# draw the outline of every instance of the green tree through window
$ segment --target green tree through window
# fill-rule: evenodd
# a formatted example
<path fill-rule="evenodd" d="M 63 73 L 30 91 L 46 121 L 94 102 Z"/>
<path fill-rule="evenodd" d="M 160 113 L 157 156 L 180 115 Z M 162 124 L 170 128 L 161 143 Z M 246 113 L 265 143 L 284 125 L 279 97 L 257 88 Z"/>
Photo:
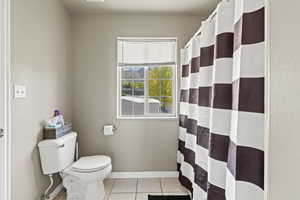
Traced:
<path fill-rule="evenodd" d="M 160 67 L 150 67 L 149 70 L 149 78 L 148 82 L 149 90 L 149 96 L 160 101 L 161 103 L 161 112 L 167 112 L 171 109 L 172 105 L 172 95 L 173 85 L 172 87 L 173 68 L 170 66 L 164 66 Z"/>

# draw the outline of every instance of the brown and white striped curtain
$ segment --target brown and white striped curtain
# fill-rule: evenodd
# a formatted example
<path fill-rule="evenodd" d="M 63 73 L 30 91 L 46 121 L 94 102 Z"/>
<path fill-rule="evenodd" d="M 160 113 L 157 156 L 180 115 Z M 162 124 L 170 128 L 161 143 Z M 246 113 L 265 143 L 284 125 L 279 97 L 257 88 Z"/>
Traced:
<path fill-rule="evenodd" d="M 265 44 L 264 39 L 264 0 L 222 0 L 216 9 L 216 16 L 202 23 L 201 33 L 193 38 L 192 43 L 186 48 L 182 50 L 182 69 L 180 107 L 180 126 L 178 160 L 179 180 L 185 187 L 191 191 L 194 200 L 263 200 L 264 195 L 264 59 Z"/>

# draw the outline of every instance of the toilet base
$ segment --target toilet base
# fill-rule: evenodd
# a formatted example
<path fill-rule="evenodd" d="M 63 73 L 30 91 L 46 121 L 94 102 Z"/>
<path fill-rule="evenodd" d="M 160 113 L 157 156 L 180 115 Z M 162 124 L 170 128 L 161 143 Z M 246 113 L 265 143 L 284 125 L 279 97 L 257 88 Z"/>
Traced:
<path fill-rule="evenodd" d="M 111 172 L 111 164 L 110 166 L 103 170 L 99 172 L 83 174 L 70 171 L 65 172 L 62 177 L 63 181 L 63 184 L 67 191 L 67 199 L 65 200 L 103 200 L 105 196 L 104 184 L 103 183 L 104 178 Z"/>
<path fill-rule="evenodd" d="M 67 199 L 65 200 L 103 200 L 105 195 L 104 185 L 102 181 L 94 181 L 84 185 L 82 184 L 74 183 L 73 181 L 73 184 L 64 184 L 65 188 L 66 186 L 67 194 Z"/>

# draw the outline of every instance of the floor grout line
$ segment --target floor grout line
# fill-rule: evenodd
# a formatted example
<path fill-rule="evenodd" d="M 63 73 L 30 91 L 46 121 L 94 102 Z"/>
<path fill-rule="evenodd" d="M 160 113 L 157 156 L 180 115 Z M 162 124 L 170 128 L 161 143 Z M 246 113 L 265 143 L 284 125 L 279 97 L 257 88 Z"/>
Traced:
<path fill-rule="evenodd" d="M 113 178 L 112 182 L 112 186 L 108 195 L 108 199 L 106 200 L 109 200 L 112 193 L 113 188 L 115 184 L 115 180 Z"/>
<path fill-rule="evenodd" d="M 158 179 L 160 180 L 161 194 L 163 195 L 163 189 L 162 182 L 162 178 Z"/>
<path fill-rule="evenodd" d="M 137 177 L 136 186 L 136 191 L 135 196 L 135 200 L 137 200 L 138 184 L 139 180 L 139 179 Z"/>

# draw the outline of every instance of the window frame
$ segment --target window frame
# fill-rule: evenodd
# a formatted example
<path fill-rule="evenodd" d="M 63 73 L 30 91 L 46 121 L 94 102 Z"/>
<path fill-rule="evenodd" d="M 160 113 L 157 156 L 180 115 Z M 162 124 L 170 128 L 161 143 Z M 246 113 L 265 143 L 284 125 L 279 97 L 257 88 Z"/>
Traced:
<path fill-rule="evenodd" d="M 148 89 L 149 81 L 148 83 L 149 78 L 148 74 L 149 72 L 149 68 L 154 66 L 162 66 L 160 65 L 154 65 L 156 64 L 148 65 L 138 65 L 141 67 L 147 67 L 147 69 L 144 68 L 144 96 L 145 100 L 144 109 L 144 115 L 138 115 L 126 116 L 122 115 L 121 111 L 122 111 L 121 99 L 122 95 L 121 91 L 122 87 L 122 67 L 119 66 L 118 61 L 117 64 L 117 119 L 177 119 L 178 117 L 178 107 L 177 103 L 178 89 L 178 82 L 178 63 L 177 65 L 178 59 L 177 55 L 178 47 L 178 42 L 177 37 L 117 37 L 117 43 L 116 41 L 117 49 L 117 57 L 119 52 L 118 41 L 121 40 L 175 40 L 175 61 L 174 65 L 172 64 L 173 68 L 173 72 L 172 79 L 168 79 L 173 81 L 172 82 L 172 99 L 173 103 L 172 104 L 172 108 L 173 112 L 169 114 L 159 113 L 155 114 L 155 113 L 152 114 L 148 112 L 148 104 L 149 94 Z"/>

